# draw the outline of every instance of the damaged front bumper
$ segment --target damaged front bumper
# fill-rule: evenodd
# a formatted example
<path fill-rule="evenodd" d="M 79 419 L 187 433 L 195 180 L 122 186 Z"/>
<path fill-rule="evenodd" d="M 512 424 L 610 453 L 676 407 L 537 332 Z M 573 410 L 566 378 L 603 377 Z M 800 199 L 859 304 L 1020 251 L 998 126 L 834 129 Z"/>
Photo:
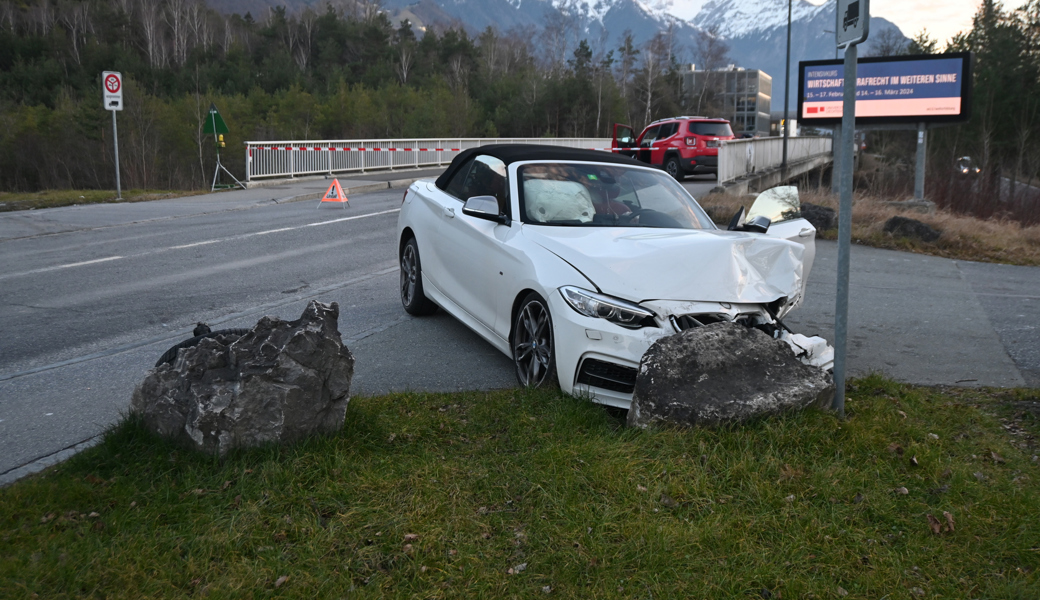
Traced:
<path fill-rule="evenodd" d="M 789 332 L 775 316 L 777 307 L 753 304 L 706 302 L 647 301 L 639 305 L 654 312 L 658 326 L 629 329 L 601 319 L 584 316 L 571 309 L 558 291 L 548 299 L 554 320 L 557 367 L 560 385 L 564 392 L 591 399 L 596 402 L 626 409 L 630 406 L 640 360 L 651 345 L 659 339 L 693 328 L 724 321 L 735 322 L 758 329 L 788 344 L 800 362 L 826 370 L 833 369 L 834 350 L 823 338 Z"/>

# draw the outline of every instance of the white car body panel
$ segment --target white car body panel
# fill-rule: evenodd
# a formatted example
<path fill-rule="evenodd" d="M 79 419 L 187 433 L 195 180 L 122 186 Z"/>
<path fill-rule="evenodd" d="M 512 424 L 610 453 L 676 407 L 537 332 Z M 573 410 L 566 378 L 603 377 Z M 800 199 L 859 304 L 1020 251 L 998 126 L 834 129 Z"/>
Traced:
<path fill-rule="evenodd" d="M 408 232 L 416 238 L 421 259 L 423 288 L 427 297 L 511 358 L 510 338 L 514 306 L 532 290 L 546 300 L 553 320 L 554 350 L 559 383 L 565 393 L 587 396 L 598 402 L 628 409 L 632 395 L 576 381 L 583 361 L 593 359 L 636 370 L 642 356 L 657 339 L 677 333 L 672 316 L 714 314 L 730 320 L 743 316 L 771 319 L 763 305 L 787 297 L 784 313 L 801 301 L 815 253 L 815 230 L 802 218 L 772 225 L 766 235 L 706 229 L 698 230 L 621 227 L 559 227 L 522 223 L 518 218 L 503 224 L 463 214 L 463 202 L 436 187 L 430 179 L 413 183 L 406 194 L 398 222 L 399 240 Z M 629 329 L 604 319 L 581 315 L 564 300 L 558 288 L 570 285 L 626 300 L 653 311 L 660 326 Z M 514 163 L 507 168 L 513 216 L 520 214 L 517 169 L 525 163 Z M 800 336 L 796 341 L 803 346 L 812 345 L 818 361 L 823 351 L 816 340 Z"/>

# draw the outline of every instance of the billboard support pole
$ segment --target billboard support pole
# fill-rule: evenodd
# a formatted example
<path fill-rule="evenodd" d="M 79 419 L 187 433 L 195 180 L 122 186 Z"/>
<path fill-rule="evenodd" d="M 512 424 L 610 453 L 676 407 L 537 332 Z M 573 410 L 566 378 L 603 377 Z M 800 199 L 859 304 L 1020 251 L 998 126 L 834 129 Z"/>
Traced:
<path fill-rule="evenodd" d="M 914 199 L 919 201 L 924 200 L 924 191 L 927 147 L 927 131 L 925 123 L 919 123 L 917 129 L 917 149 L 915 165 L 915 174 Z"/>
<path fill-rule="evenodd" d="M 842 128 L 843 134 L 842 144 L 840 177 L 841 191 L 839 206 L 839 216 L 837 286 L 835 318 L 835 343 L 834 372 L 835 394 L 832 406 L 842 420 L 845 416 L 844 405 L 845 395 L 849 286 L 853 189 L 853 162 L 854 154 L 852 146 L 855 138 L 855 110 L 858 49 L 855 44 L 849 44 L 845 51 Z"/>
<path fill-rule="evenodd" d="M 782 160 L 781 173 L 781 177 L 786 179 L 788 170 L 788 148 L 790 132 L 790 121 L 789 106 L 791 41 L 791 26 L 792 6 L 793 0 L 788 0 L 787 44 L 786 55 L 785 75 L 784 122 Z"/>

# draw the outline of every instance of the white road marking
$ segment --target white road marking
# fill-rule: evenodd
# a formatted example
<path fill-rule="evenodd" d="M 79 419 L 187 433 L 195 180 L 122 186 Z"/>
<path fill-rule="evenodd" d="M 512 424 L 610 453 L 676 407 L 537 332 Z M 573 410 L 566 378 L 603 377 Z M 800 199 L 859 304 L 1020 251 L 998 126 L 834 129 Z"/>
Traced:
<path fill-rule="evenodd" d="M 2 279 L 34 274 L 75 267 L 106 262 L 117 260 L 124 258 L 123 256 L 113 256 L 97 259 L 48 267 L 33 270 L 24 272 L 5 275 L 0 277 Z"/>
<path fill-rule="evenodd" d="M 128 258 L 137 258 L 174 250 L 178 250 L 219 243 L 244 239 L 252 237 L 327 225 L 401 212 L 398 208 L 378 212 L 304 224 L 296 226 L 273 229 L 208 240 L 187 244 L 154 249 L 144 252 L 127 256 L 114 256 L 67 264 L 41 268 L 22 272 L 0 275 L 0 280 L 32 275 L 57 270 L 108 262 Z"/>

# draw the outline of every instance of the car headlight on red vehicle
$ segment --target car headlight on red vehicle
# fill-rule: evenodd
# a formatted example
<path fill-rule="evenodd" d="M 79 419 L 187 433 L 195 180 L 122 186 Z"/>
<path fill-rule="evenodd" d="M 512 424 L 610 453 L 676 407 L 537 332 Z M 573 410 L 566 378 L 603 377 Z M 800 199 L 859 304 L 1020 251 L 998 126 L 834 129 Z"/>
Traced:
<path fill-rule="evenodd" d="M 620 299 L 575 287 L 569 286 L 560 287 L 561 295 L 570 306 L 578 313 L 589 317 L 605 319 L 618 325 L 628 328 L 638 328 L 656 323 L 653 321 L 654 313 L 635 304 Z"/>

